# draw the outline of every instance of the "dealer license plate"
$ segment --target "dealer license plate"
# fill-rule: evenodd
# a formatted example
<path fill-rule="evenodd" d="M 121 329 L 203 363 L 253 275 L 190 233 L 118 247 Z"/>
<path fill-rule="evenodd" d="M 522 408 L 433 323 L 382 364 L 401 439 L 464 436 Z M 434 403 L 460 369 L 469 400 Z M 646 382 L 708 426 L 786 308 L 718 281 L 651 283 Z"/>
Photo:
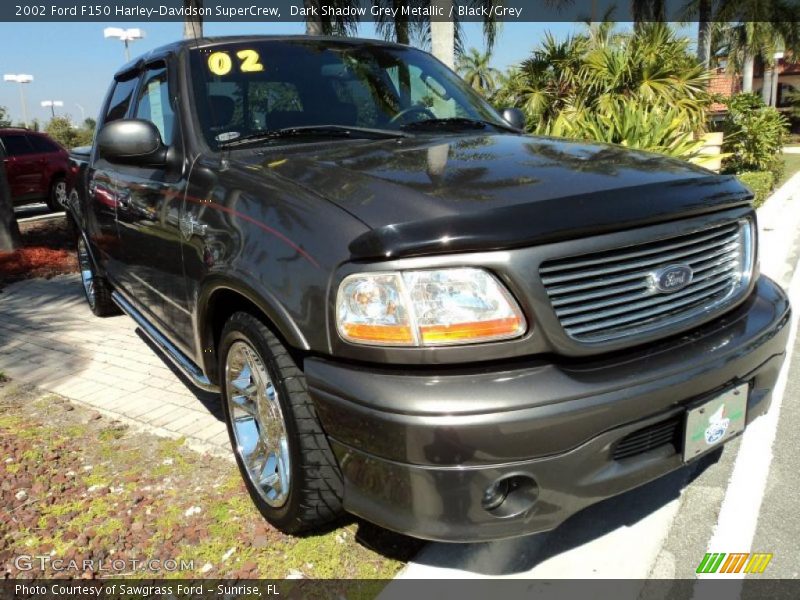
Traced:
<path fill-rule="evenodd" d="M 683 459 L 687 461 L 723 444 L 744 430 L 749 384 L 744 384 L 727 391 L 690 409 L 687 413 L 685 424 Z"/>

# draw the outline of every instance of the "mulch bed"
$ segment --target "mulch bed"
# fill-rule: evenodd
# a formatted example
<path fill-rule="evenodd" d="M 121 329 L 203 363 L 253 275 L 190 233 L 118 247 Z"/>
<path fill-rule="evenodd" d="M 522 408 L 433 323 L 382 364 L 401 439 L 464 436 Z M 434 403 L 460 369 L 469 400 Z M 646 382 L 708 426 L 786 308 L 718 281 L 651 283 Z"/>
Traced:
<path fill-rule="evenodd" d="M 289 537 L 272 528 L 254 508 L 232 461 L 188 449 L 181 440 L 173 440 L 133 431 L 122 424 L 58 396 L 27 387 L 18 387 L 12 382 L 0 383 L 0 571 L 7 578 L 203 577 L 208 578 L 344 578 L 375 579 L 392 577 L 423 543 L 353 520 L 318 536 Z M 46 557 L 29 561 L 19 562 L 19 557 Z M 93 561 L 88 569 L 83 562 Z"/>
<path fill-rule="evenodd" d="M 0 252 L 0 286 L 16 281 L 36 277 L 48 278 L 63 274 L 78 272 L 78 264 L 75 249 L 75 237 L 71 227 L 63 215 L 44 220 L 30 221 L 19 223 L 24 246 L 14 252 Z"/>

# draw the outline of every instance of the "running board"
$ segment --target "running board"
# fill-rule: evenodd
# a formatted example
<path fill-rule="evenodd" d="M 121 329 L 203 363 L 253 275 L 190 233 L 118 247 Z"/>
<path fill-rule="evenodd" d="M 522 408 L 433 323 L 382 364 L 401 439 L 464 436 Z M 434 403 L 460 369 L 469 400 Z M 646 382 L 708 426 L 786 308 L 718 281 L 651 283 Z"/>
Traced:
<path fill-rule="evenodd" d="M 219 393 L 220 389 L 207 378 L 199 367 L 179 350 L 118 292 L 114 291 L 111 298 L 126 314 L 132 318 L 145 334 L 196 387 L 207 392 Z"/>

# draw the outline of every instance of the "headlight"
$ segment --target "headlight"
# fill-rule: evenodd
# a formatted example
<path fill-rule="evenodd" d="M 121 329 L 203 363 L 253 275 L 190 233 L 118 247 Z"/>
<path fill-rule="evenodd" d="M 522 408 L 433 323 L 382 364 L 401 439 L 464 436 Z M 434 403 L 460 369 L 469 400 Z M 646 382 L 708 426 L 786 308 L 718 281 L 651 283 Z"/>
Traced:
<path fill-rule="evenodd" d="M 364 344 L 394 346 L 430 346 L 484 342 L 514 338 L 522 335 L 526 329 L 525 319 L 517 303 L 503 285 L 487 271 L 475 268 L 449 268 L 451 269 L 371 273 L 361 273 L 346 277 L 339 287 L 336 303 L 336 318 L 338 334 L 347 341 Z"/>

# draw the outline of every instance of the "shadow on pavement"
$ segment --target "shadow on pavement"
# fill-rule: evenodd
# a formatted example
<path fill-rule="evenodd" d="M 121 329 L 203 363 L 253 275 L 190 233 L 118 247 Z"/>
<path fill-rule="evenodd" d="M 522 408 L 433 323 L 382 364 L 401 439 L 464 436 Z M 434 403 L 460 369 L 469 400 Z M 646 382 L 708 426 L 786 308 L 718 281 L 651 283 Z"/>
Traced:
<path fill-rule="evenodd" d="M 18 221 L 22 219 L 50 214 L 51 212 L 45 203 L 37 203 L 15 207 L 14 209 L 14 213 Z M 62 213 L 52 213 L 53 215 L 64 214 Z"/>
<path fill-rule="evenodd" d="M 0 283 L 0 353 L 0 367 L 13 377 L 19 377 L 32 382 L 61 377 L 71 373 L 80 373 L 91 357 L 75 348 L 73 343 L 59 340 L 58 332 L 63 325 L 73 325 L 72 319 L 66 315 L 72 306 L 85 302 L 79 283 L 75 277 L 60 276 L 49 280 L 31 279 L 4 286 Z M 8 346 L 13 342 L 22 342 L 22 346 Z M 49 315 L 45 321 L 42 317 L 43 313 Z"/>
<path fill-rule="evenodd" d="M 181 382 L 197 399 L 208 411 L 212 415 L 219 421 L 223 421 L 224 417 L 219 394 L 210 393 L 199 389 L 193 385 L 190 381 L 154 343 L 137 327 L 135 331 L 137 335 L 148 347 Z"/>
<path fill-rule="evenodd" d="M 527 572 L 546 560 L 597 539 L 621 527 L 630 527 L 680 496 L 681 490 L 708 468 L 719 460 L 722 449 L 712 452 L 693 463 L 638 488 L 590 506 L 574 515 L 554 530 L 524 537 L 492 542 L 469 544 L 452 544 L 434 543 L 427 547 L 414 560 L 422 565 L 453 569 L 459 569 L 486 576 L 501 576 Z"/>

